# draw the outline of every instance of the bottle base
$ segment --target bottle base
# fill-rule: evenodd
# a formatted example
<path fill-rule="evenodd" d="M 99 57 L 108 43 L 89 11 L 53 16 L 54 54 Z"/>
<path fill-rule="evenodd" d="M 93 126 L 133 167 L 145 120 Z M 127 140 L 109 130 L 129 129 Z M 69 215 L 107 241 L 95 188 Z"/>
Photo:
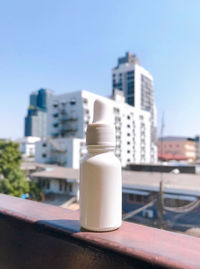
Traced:
<path fill-rule="evenodd" d="M 116 226 L 111 227 L 101 228 L 94 227 L 81 225 L 81 229 L 82 228 L 87 231 L 100 232 L 105 232 L 112 231 L 116 230 L 120 228 L 121 224 Z"/>

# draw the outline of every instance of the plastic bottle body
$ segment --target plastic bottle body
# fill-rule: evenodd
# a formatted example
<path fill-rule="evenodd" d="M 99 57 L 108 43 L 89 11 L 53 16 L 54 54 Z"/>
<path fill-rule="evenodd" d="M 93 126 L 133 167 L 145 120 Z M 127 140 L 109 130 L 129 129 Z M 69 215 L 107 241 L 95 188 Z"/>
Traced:
<path fill-rule="evenodd" d="M 95 231 L 108 231 L 116 229 L 121 226 L 122 218 L 122 190 L 121 169 L 121 165 L 119 161 L 114 154 L 113 150 L 107 150 L 106 148 L 102 148 L 101 150 L 93 148 L 93 150 L 89 149 L 89 152 L 81 162 L 80 167 L 80 223 L 82 227 L 88 230 Z"/>

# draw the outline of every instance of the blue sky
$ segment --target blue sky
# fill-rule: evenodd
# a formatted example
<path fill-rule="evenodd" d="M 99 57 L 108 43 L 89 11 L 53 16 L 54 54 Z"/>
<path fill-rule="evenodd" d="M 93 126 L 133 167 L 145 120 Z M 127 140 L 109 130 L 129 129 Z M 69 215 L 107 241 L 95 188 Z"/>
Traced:
<path fill-rule="evenodd" d="M 84 89 L 103 95 L 109 95 L 111 91 L 111 68 L 116 64 L 118 56 L 123 56 L 126 51 L 136 53 L 145 68 L 149 70 L 154 77 L 156 103 L 158 111 L 158 126 L 160 126 L 162 112 L 165 112 L 165 135 L 185 135 L 192 136 L 200 133 L 200 18 L 199 14 L 200 6 L 200 0 L 170 0 L 123 0 L 95 1 L 91 0 L 63 1 L 40 0 L 28 1 L 22 0 L 14 1 L 0 1 L 0 132 L 0 137 L 17 138 L 23 136 L 24 118 L 28 104 L 29 93 L 42 87 L 46 87 L 61 93 Z"/>

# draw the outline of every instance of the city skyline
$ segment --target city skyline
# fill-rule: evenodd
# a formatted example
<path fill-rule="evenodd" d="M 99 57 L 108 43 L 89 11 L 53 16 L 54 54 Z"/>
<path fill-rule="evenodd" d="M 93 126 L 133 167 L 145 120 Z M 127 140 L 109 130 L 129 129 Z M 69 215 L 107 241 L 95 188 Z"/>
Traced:
<path fill-rule="evenodd" d="M 0 104 L 0 110 L 1 114 L 0 123 L 2 127 L 0 137 L 14 138 L 23 137 L 24 118 L 28 105 L 28 99 L 31 92 L 43 87 L 52 89 L 59 94 L 85 89 L 101 95 L 107 96 L 112 93 L 112 67 L 116 66 L 117 60 L 127 51 L 135 53 L 143 65 L 154 77 L 155 98 L 158 111 L 158 135 L 159 135 L 162 112 L 165 112 L 165 126 L 164 135 L 178 135 L 193 136 L 200 133 L 200 124 L 198 124 L 198 116 L 200 109 L 198 99 L 200 79 L 198 75 L 199 52 L 200 40 L 198 33 L 200 22 L 198 15 L 200 4 L 197 0 L 190 3 L 167 1 L 163 4 L 159 1 L 140 1 L 127 1 L 126 5 L 112 1 L 97 3 L 90 1 L 78 4 L 61 1 L 56 5 L 53 1 L 43 2 L 36 1 L 33 3 L 8 1 L 0 4 L 1 16 L 1 32 L 0 53 L 1 61 L 0 66 L 1 74 L 0 89 L 1 93 Z"/>

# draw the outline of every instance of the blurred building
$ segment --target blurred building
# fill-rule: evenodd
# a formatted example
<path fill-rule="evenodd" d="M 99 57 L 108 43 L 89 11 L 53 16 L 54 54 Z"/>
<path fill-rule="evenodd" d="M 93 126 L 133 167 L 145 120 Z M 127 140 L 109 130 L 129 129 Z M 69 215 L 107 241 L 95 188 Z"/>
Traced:
<path fill-rule="evenodd" d="M 40 137 L 46 137 L 47 133 L 47 112 L 48 104 L 50 96 L 52 96 L 53 92 L 49 90 L 45 89 L 41 89 L 32 93 L 30 96 L 30 103 L 28 108 L 27 115 L 25 118 L 25 128 L 24 133 L 25 137 L 29 136 Z"/>
<path fill-rule="evenodd" d="M 110 104 L 113 110 L 113 117 L 116 134 L 116 148 L 115 153 L 124 167 L 131 163 L 157 163 L 156 130 L 156 112 L 154 100 L 153 85 L 153 78 L 149 72 L 143 68 L 135 55 L 128 53 L 124 57 L 119 58 L 117 66 L 113 70 L 113 83 L 112 98 L 107 98 L 84 90 L 60 95 L 49 95 L 49 101 L 45 103 L 44 93 L 40 95 L 40 91 L 32 94 L 30 103 L 33 107 L 27 120 L 27 128 L 31 129 L 32 133 L 35 125 L 39 126 L 40 117 L 37 111 L 48 111 L 47 116 L 47 127 L 43 122 L 44 129 L 47 129 L 46 138 L 37 144 L 36 157 L 36 161 L 44 163 L 52 162 L 62 165 L 77 167 L 76 163 L 72 159 L 76 156 L 80 158 L 85 149 L 85 134 L 88 124 L 92 122 L 93 116 L 93 105 L 95 100 L 99 99 Z M 42 127 L 34 132 L 42 132 L 39 136 L 45 137 Z M 34 125 L 34 120 L 38 122 Z M 54 152 L 57 147 L 57 153 Z"/>
<path fill-rule="evenodd" d="M 36 154 L 35 158 L 36 162 L 40 163 L 51 164 L 56 164 L 60 166 L 63 166 L 72 167 L 78 170 L 79 166 L 80 158 L 81 158 L 87 153 L 84 139 L 83 139 L 71 137 L 62 137 L 58 138 L 45 138 L 36 143 Z"/>
<path fill-rule="evenodd" d="M 160 160 L 170 161 L 171 160 L 192 162 L 196 160 L 196 146 L 195 141 L 193 138 L 174 136 L 165 136 L 167 137 L 159 138 L 158 145 L 158 156 Z"/>
<path fill-rule="evenodd" d="M 73 163 L 70 159 L 78 155 L 79 159 L 85 150 L 85 134 L 88 123 L 92 122 L 93 116 L 93 105 L 95 100 L 99 99 L 110 104 L 113 110 L 113 117 L 116 133 L 116 149 L 115 154 L 121 161 L 123 167 L 130 163 L 155 163 L 157 160 L 156 144 L 152 145 L 151 132 L 151 112 L 128 104 L 125 101 L 124 93 L 115 89 L 112 99 L 108 98 L 86 91 L 81 91 L 58 95 L 51 96 L 48 109 L 48 124 L 47 129 L 48 137 L 46 141 L 43 140 L 37 144 L 36 161 L 44 163 L 53 158 L 54 153 L 51 150 L 55 150 L 55 143 L 61 151 L 57 150 L 57 161 L 58 159 L 58 155 L 65 156 L 62 160 L 63 164 L 77 168 L 74 161 Z M 73 139 L 77 139 L 75 145 Z M 54 143 L 54 147 L 53 148 L 52 142 Z M 152 151 L 152 146 L 155 149 Z"/>
<path fill-rule="evenodd" d="M 156 130 L 157 123 L 156 114 L 156 110 L 154 98 L 153 79 L 152 75 L 143 67 L 141 66 L 140 61 L 134 54 L 127 52 L 125 56 L 118 59 L 118 63 L 116 67 L 113 68 L 112 73 L 112 83 L 113 95 L 116 88 L 117 89 L 123 92 L 125 97 L 125 101 L 131 106 L 135 107 L 137 109 L 142 111 L 146 111 L 150 113 L 150 123 L 151 127 L 150 136 L 151 150 L 150 148 L 151 161 L 154 162 L 154 157 L 157 150 L 155 146 L 156 140 L 157 128 Z"/>
<path fill-rule="evenodd" d="M 15 141 L 16 142 L 20 145 L 19 146 L 20 151 L 22 154 L 23 160 L 34 160 L 35 156 L 35 143 L 39 141 L 40 141 L 40 137 L 24 137 Z"/>
<path fill-rule="evenodd" d="M 196 162 L 199 163 L 200 161 L 200 137 L 198 134 L 196 137 L 195 135 L 194 141 L 195 139 L 195 143 L 196 157 Z"/>
<path fill-rule="evenodd" d="M 51 193 L 58 194 L 63 194 L 72 196 L 76 196 L 78 199 L 79 193 L 79 173 L 78 169 L 64 167 L 52 166 L 46 166 L 41 170 L 31 174 L 31 179 L 39 183 L 40 187 L 44 190 L 45 194 Z"/>

